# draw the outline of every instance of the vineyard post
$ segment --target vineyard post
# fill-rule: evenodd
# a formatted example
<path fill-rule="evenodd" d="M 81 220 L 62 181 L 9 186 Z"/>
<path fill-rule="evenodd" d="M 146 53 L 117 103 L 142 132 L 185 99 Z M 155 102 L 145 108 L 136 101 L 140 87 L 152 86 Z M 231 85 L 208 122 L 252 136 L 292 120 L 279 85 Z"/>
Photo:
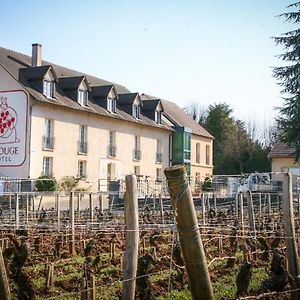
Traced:
<path fill-rule="evenodd" d="M 163 202 L 162 195 L 160 192 L 159 196 L 159 200 L 160 210 L 161 223 L 164 224 L 164 213 Z"/>
<path fill-rule="evenodd" d="M 285 231 L 286 240 L 286 245 L 288 264 L 288 270 L 291 275 L 295 281 L 296 289 L 300 289 L 299 278 L 299 268 L 297 248 L 295 237 L 294 213 L 293 208 L 293 201 L 292 182 L 292 178 L 290 173 L 284 173 L 283 190 L 283 220 Z M 292 299 L 297 300 L 295 299 L 300 299 L 300 291 L 295 291 L 292 295 Z"/>
<path fill-rule="evenodd" d="M 69 220 L 71 231 L 70 239 L 69 244 L 70 253 L 73 257 L 75 254 L 75 239 L 74 232 L 75 234 L 74 227 L 74 216 L 75 218 L 74 211 L 74 192 L 72 192 L 70 193 L 69 206 Z"/>
<path fill-rule="evenodd" d="M 12 196 L 10 193 L 9 198 L 9 217 L 11 220 L 12 216 Z"/>
<path fill-rule="evenodd" d="M 90 222 L 93 222 L 93 200 L 92 193 L 89 193 L 89 203 L 90 217 Z"/>
<path fill-rule="evenodd" d="M 55 197 L 56 205 L 56 209 L 57 225 L 57 229 L 59 232 L 60 228 L 60 197 L 59 193 L 56 193 Z"/>
<path fill-rule="evenodd" d="M 138 210 L 137 187 L 137 180 L 135 175 L 128 175 L 125 177 L 126 189 L 124 200 L 125 218 L 125 231 L 126 229 L 125 245 L 124 266 L 122 300 L 133 300 L 135 296 L 136 275 L 137 271 L 138 255 L 139 233 L 139 221 Z"/>
<path fill-rule="evenodd" d="M 192 196 L 187 179 L 185 167 L 181 165 L 167 168 L 164 171 L 167 180 L 172 206 L 176 220 L 178 233 L 184 259 L 189 279 L 190 288 L 193 299 L 202 300 L 213 300 L 214 296 L 210 279 L 203 246 L 198 226 L 198 222 Z"/>
<path fill-rule="evenodd" d="M 235 202 L 235 207 L 236 219 L 238 219 L 239 215 L 239 208 L 238 210 L 239 206 L 238 204 L 239 200 L 239 193 L 236 193 Z"/>
<path fill-rule="evenodd" d="M 19 229 L 19 195 L 17 194 L 15 194 L 15 221 L 16 229 Z"/>
<path fill-rule="evenodd" d="M 297 198 L 298 206 L 298 218 L 300 221 L 300 195 L 299 193 Z"/>
<path fill-rule="evenodd" d="M 102 192 L 99 196 L 99 209 L 102 214 L 103 212 L 103 196 Z"/>
<path fill-rule="evenodd" d="M 243 218 L 244 220 L 243 204 L 243 193 L 241 192 L 239 193 L 240 209 L 240 217 L 241 223 L 242 233 L 244 233 L 244 223 Z"/>
<path fill-rule="evenodd" d="M 9 284 L 6 271 L 5 264 L 3 258 L 2 251 L 0 248 L 0 299 L 7 300 L 11 300 L 11 295 L 10 293 Z"/>
<path fill-rule="evenodd" d="M 25 214 L 26 224 L 28 224 L 29 210 L 29 194 L 27 194 L 26 197 L 26 209 Z"/>
<path fill-rule="evenodd" d="M 255 238 L 255 223 L 254 214 L 253 203 L 253 199 L 251 191 L 248 190 L 246 194 L 247 200 L 248 211 L 249 225 L 250 236 L 254 236 Z"/>
<path fill-rule="evenodd" d="M 205 200 L 204 193 L 202 193 L 201 196 L 201 205 L 202 211 L 203 225 L 204 225 L 206 224 L 205 219 Z"/>
<path fill-rule="evenodd" d="M 81 202 L 80 204 L 81 200 L 81 194 L 79 191 L 77 194 L 77 220 L 80 220 L 80 210 L 81 208 L 80 206 Z"/>
<path fill-rule="evenodd" d="M 268 206 L 268 215 L 272 214 L 271 213 L 271 194 L 269 193 L 267 194 Z"/>
<path fill-rule="evenodd" d="M 262 216 L 262 197 L 261 193 L 257 194 L 259 195 L 259 218 L 263 217 Z"/>
<path fill-rule="evenodd" d="M 216 195 L 217 194 L 213 193 L 213 197 L 214 211 L 217 212 L 217 200 Z"/>

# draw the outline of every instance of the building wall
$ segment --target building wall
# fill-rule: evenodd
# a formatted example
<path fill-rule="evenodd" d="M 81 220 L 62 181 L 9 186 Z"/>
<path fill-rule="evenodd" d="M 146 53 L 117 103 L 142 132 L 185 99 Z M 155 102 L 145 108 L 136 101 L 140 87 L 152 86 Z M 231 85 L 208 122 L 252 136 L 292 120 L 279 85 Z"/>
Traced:
<path fill-rule="evenodd" d="M 30 129 L 29 131 L 30 125 L 30 120 L 28 116 L 27 129 L 27 146 L 26 144 L 27 152 L 26 159 L 22 165 L 17 167 L 0 167 L 0 176 L 6 176 L 18 178 L 28 178 L 29 172 L 29 157 L 28 153 L 29 145 L 29 141 Z M 28 94 L 22 85 L 21 85 L 9 74 L 7 72 L 1 65 L 0 67 L 0 91 L 5 91 L 20 90 L 25 92 L 27 96 L 29 98 Z M 29 113 L 30 109 L 28 109 Z"/>
<path fill-rule="evenodd" d="M 272 158 L 272 172 L 282 172 L 286 171 L 285 168 L 290 167 L 294 167 L 298 168 L 300 167 L 300 163 L 299 162 L 295 164 L 294 163 L 294 158 Z"/>
<path fill-rule="evenodd" d="M 208 138 L 192 134 L 191 143 L 191 171 L 192 183 L 192 187 L 195 187 L 195 183 L 197 185 L 196 181 L 198 181 L 198 179 L 196 175 L 200 174 L 200 181 L 203 182 L 204 178 L 207 176 L 211 176 L 213 173 L 213 158 L 212 154 L 213 148 L 213 140 Z M 196 155 L 196 144 L 199 143 L 200 145 L 200 159 L 199 163 L 197 162 Z M 207 165 L 206 160 L 206 149 L 207 145 L 209 148 L 209 162 Z"/>
<path fill-rule="evenodd" d="M 30 170 L 30 177 L 35 178 L 41 175 L 44 156 L 53 158 L 53 174 L 58 181 L 64 176 L 78 176 L 78 160 L 86 161 L 87 167 L 87 175 L 86 180 L 81 180 L 80 185 L 97 191 L 98 186 L 98 179 L 107 178 L 107 172 L 108 164 L 112 162 L 112 179 L 121 178 L 126 175 L 134 173 L 134 166 L 140 166 L 140 174 L 149 176 L 154 180 L 156 176 L 156 169 L 159 168 L 163 169 L 169 165 L 169 137 L 171 131 L 163 129 L 151 127 L 82 112 L 77 112 L 70 109 L 40 103 L 32 107 L 31 161 Z M 53 120 L 54 151 L 42 150 L 42 138 L 45 133 L 45 119 L 49 119 Z M 87 143 L 88 151 L 86 155 L 78 154 L 79 130 L 80 125 L 87 126 Z M 109 131 L 115 131 L 117 153 L 115 158 L 107 156 L 107 148 L 109 144 Z M 140 136 L 142 157 L 140 161 L 133 161 L 134 139 L 135 135 Z M 162 140 L 162 147 L 163 159 L 161 164 L 156 163 L 156 139 Z"/>

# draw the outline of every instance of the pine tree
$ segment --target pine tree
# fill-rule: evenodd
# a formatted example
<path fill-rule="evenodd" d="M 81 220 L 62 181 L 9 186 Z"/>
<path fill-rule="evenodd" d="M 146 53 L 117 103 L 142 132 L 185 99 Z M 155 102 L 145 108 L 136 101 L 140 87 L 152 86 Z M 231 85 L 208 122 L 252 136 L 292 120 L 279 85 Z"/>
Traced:
<path fill-rule="evenodd" d="M 278 67 L 274 68 L 273 74 L 283 88 L 281 92 L 284 94 L 283 101 L 283 106 L 279 108 L 279 116 L 277 120 L 280 131 L 280 139 L 290 147 L 296 150 L 296 161 L 298 161 L 300 156 L 300 28 L 282 34 L 282 36 L 274 38 L 276 44 L 284 45 L 285 53 L 278 56 L 284 61 L 289 62 L 288 66 Z M 300 2 L 295 2 L 287 7 L 295 11 L 285 12 L 278 17 L 282 17 L 287 21 L 296 24 L 300 24 Z"/>

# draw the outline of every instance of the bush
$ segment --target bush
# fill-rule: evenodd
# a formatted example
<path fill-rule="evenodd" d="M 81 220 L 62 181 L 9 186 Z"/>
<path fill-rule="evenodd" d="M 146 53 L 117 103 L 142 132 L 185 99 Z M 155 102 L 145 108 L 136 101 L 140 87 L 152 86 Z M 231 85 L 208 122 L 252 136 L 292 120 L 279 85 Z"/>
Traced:
<path fill-rule="evenodd" d="M 73 191 L 76 187 L 78 183 L 73 176 L 64 176 L 60 182 L 60 188 L 58 188 L 62 191 Z"/>
<path fill-rule="evenodd" d="M 55 191 L 57 188 L 57 182 L 54 176 L 41 175 L 37 180 L 35 187 L 36 191 Z"/>
<path fill-rule="evenodd" d="M 204 180 L 203 185 L 202 187 L 203 191 L 211 191 L 212 189 L 212 182 L 211 180 L 207 175 Z"/>

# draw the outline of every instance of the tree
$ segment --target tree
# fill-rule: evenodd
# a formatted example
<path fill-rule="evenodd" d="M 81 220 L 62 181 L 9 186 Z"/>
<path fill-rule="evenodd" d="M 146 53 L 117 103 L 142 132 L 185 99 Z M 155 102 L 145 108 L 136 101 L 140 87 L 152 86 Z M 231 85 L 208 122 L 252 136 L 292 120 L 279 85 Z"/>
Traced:
<path fill-rule="evenodd" d="M 284 33 L 281 37 L 274 37 L 275 43 L 277 44 L 283 45 L 286 52 L 278 56 L 283 60 L 290 63 L 286 66 L 274 68 L 273 75 L 278 81 L 278 82 L 283 88 L 281 92 L 286 96 L 283 99 L 283 106 L 278 109 L 280 114 L 277 120 L 280 131 L 280 140 L 296 150 L 296 161 L 298 161 L 300 156 L 300 73 L 300 28 Z M 291 22 L 295 24 L 300 24 L 300 2 L 295 2 L 287 7 L 296 10 L 281 14 L 280 17 L 283 17 L 287 22 Z"/>

